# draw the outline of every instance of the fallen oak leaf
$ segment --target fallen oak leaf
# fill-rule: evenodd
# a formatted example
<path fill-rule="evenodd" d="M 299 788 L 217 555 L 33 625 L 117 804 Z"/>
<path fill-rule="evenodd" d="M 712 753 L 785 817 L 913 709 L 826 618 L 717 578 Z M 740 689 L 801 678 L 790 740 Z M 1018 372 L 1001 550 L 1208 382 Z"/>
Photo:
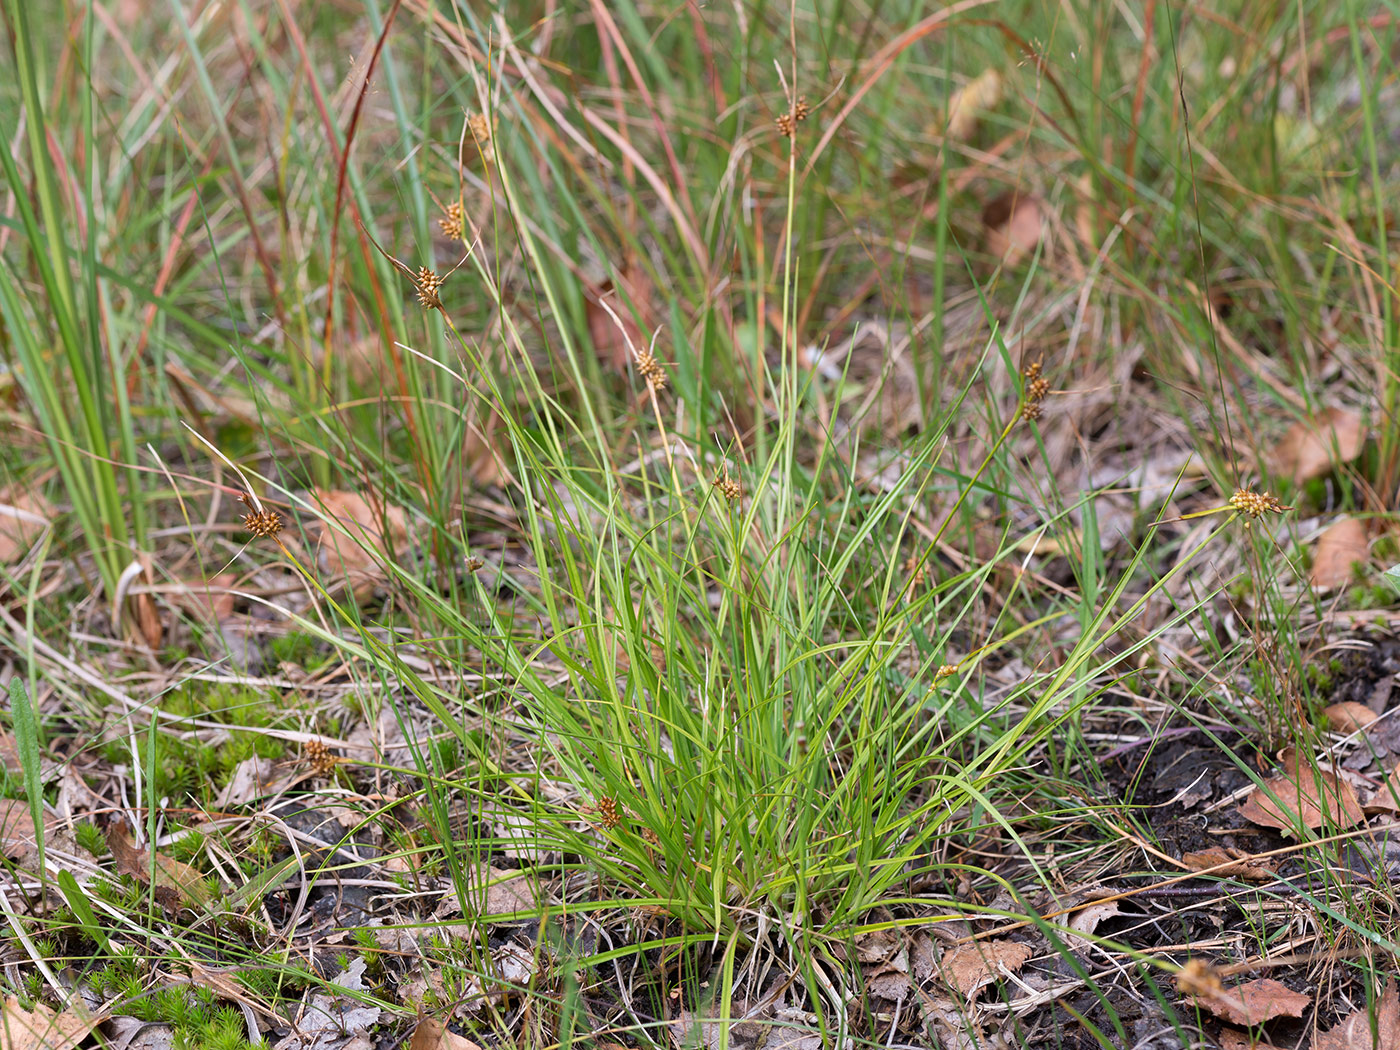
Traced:
<path fill-rule="evenodd" d="M 645 323 L 654 311 L 653 298 L 645 272 L 638 266 L 628 263 L 616 273 L 616 281 L 609 279 L 585 289 L 585 317 L 595 351 L 601 362 L 615 372 L 622 373 L 633 359 L 634 348 L 643 349 L 650 341 L 619 290 L 637 310 Z M 606 299 L 611 299 L 615 310 L 612 315 L 599 304 Z"/>
<path fill-rule="evenodd" d="M 1369 814 L 1384 812 L 1396 813 L 1400 811 L 1400 764 L 1383 780 L 1380 785 L 1363 804 L 1363 809 Z"/>
<path fill-rule="evenodd" d="M 1352 733 L 1365 728 L 1377 720 L 1378 716 L 1367 706 L 1353 701 L 1346 701 L 1330 705 L 1322 711 L 1329 728 L 1335 732 Z"/>
<path fill-rule="evenodd" d="M 422 1018 L 416 1027 L 411 1041 L 408 1045 L 408 1050 L 481 1050 L 479 1045 L 471 1040 L 447 1029 L 443 1023 L 433 1018 Z"/>
<path fill-rule="evenodd" d="M 322 517 L 327 519 L 320 529 L 317 559 L 323 569 L 341 569 L 356 599 L 363 602 L 372 596 L 377 584 L 387 579 L 388 574 L 380 559 L 405 548 L 409 537 L 406 515 L 401 508 L 383 505 L 378 499 L 369 500 L 351 491 L 319 489 L 314 490 Z"/>
<path fill-rule="evenodd" d="M 5 1001 L 0 1020 L 0 1046 L 7 1050 L 70 1050 L 80 1044 L 94 1027 L 94 1022 L 69 1009 L 56 1013 L 41 1002 L 37 1002 L 32 1010 L 24 1010 L 15 996 L 9 996 Z"/>
<path fill-rule="evenodd" d="M 1315 590 L 1330 590 L 1344 585 L 1352 578 L 1352 565 L 1366 562 L 1369 557 L 1369 533 L 1365 523 L 1355 518 L 1345 518 L 1329 526 L 1317 539 L 1309 580 Z"/>
<path fill-rule="evenodd" d="M 1268 457 L 1270 468 L 1276 474 L 1290 477 L 1296 485 L 1329 474 L 1336 466 L 1352 461 L 1360 452 L 1366 435 L 1360 415 L 1349 410 L 1334 407 L 1324 410 L 1314 421 L 1300 420 L 1288 429 Z"/>
<path fill-rule="evenodd" d="M 34 543 L 51 524 L 55 515 L 54 508 L 40 493 L 27 491 L 12 485 L 0 493 L 0 564 L 13 564 L 28 554 Z"/>
<path fill-rule="evenodd" d="M 987 69 L 951 96 L 948 103 L 945 130 L 948 137 L 961 141 L 968 140 L 977 126 L 981 114 L 996 107 L 1001 101 L 1003 94 L 1003 78 L 996 69 Z"/>
<path fill-rule="evenodd" d="M 106 840 L 115 860 L 119 871 L 153 887 L 153 893 L 163 906 L 171 909 L 181 906 L 207 906 L 212 896 L 202 873 L 182 862 L 138 847 L 131 841 L 124 824 L 115 824 L 106 832 Z"/>
<path fill-rule="evenodd" d="M 1103 920 L 1122 914 L 1117 901 L 1092 902 L 1072 914 L 1067 923 L 1068 929 L 1074 932 L 1065 934 L 1065 941 L 1070 948 L 1077 951 L 1084 950 L 1092 945 L 1092 935 Z"/>
<path fill-rule="evenodd" d="M 1211 874 L 1224 878 L 1241 878 L 1254 881 L 1270 881 L 1275 877 L 1277 861 L 1256 856 L 1236 847 L 1213 846 L 1203 850 L 1183 854 L 1182 861 L 1190 871 L 1200 871 L 1212 869 Z"/>
<path fill-rule="evenodd" d="M 1021 191 L 1010 191 L 995 198 L 983 209 L 982 218 L 986 231 L 986 241 L 988 252 L 1008 266 L 1013 266 L 1036 248 L 1042 238 L 1046 223 L 1044 208 L 1037 198 Z"/>
<path fill-rule="evenodd" d="M 1330 773 L 1319 771 L 1312 775 L 1300 769 L 1296 777 L 1284 776 L 1275 777 L 1256 787 L 1239 807 L 1238 813 L 1259 826 L 1276 828 L 1286 833 L 1294 831 L 1300 825 L 1315 830 L 1326 825 L 1338 831 L 1353 827 L 1365 818 L 1354 786 Z"/>
<path fill-rule="evenodd" d="M 1009 973 L 1018 972 L 1034 953 L 1034 948 L 1028 944 L 1010 941 L 994 941 L 966 945 L 949 953 L 939 962 L 943 981 L 970 1001 L 983 988 L 1001 978 L 1003 970 Z"/>
<path fill-rule="evenodd" d="M 1177 974 L 1177 990 L 1193 999 L 1197 1006 L 1216 1016 L 1237 1024 L 1252 1026 L 1280 1016 L 1300 1017 L 1311 1000 L 1310 996 L 1295 992 L 1274 979 L 1262 978 L 1231 988 L 1225 988 L 1217 971 L 1205 961 L 1192 958 Z"/>
<path fill-rule="evenodd" d="M 1317 1035 L 1313 1043 L 1313 1050 L 1387 1050 L 1400 1046 L 1400 996 L 1393 978 L 1388 982 L 1376 1005 L 1374 1035 L 1370 1013 L 1365 1007 L 1355 1011 L 1334 1027 Z"/>
<path fill-rule="evenodd" d="M 1230 1028 L 1226 1028 L 1221 1031 L 1219 1038 L 1220 1050 L 1281 1050 L 1272 1044 L 1266 1043 L 1255 1039 L 1246 1033 Z"/>

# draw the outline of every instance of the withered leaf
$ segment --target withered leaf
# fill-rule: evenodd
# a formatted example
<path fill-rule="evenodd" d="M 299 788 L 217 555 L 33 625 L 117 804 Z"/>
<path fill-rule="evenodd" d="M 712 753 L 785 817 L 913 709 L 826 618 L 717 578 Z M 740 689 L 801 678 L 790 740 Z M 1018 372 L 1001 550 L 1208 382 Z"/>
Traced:
<path fill-rule="evenodd" d="M 1226 1028 L 1221 1031 L 1219 1038 L 1220 1050 L 1280 1050 L 1274 1045 L 1255 1039 L 1246 1033 L 1233 1028 Z"/>
<path fill-rule="evenodd" d="M 118 823 L 107 830 L 106 839 L 120 872 L 127 874 L 141 882 L 152 884 L 156 899 L 165 907 L 207 905 L 212 896 L 202 874 L 187 864 L 157 853 L 152 864 L 151 852 L 136 846 L 131 840 L 125 826 Z"/>
<path fill-rule="evenodd" d="M 1216 1016 L 1240 1025 L 1257 1025 L 1277 1017 L 1301 1017 L 1304 1010 L 1311 1002 L 1311 996 L 1293 991 L 1278 981 L 1268 978 L 1260 978 L 1232 988 L 1202 989 L 1194 994 L 1196 1004 Z"/>
<path fill-rule="evenodd" d="M 1353 827 L 1364 819 L 1364 814 L 1355 790 L 1350 783 L 1324 771 L 1311 773 L 1306 769 L 1300 769 L 1295 778 L 1287 776 L 1276 777 L 1255 788 L 1239 807 L 1240 814 L 1256 824 L 1289 832 L 1299 823 L 1310 829 L 1318 829 L 1326 825 L 1337 830 Z"/>
<path fill-rule="evenodd" d="M 1377 720 L 1378 716 L 1365 705 L 1352 701 L 1330 704 L 1323 713 L 1330 729 L 1336 732 L 1351 733 L 1365 728 Z"/>
<path fill-rule="evenodd" d="M 1268 457 L 1270 466 L 1274 473 L 1291 478 L 1296 485 L 1329 474 L 1335 466 L 1349 462 L 1358 455 L 1363 445 L 1365 434 L 1361 416 L 1352 411 L 1334 407 L 1324 410 L 1314 421 L 1300 420 L 1288 429 Z"/>
<path fill-rule="evenodd" d="M 1117 901 L 1092 902 L 1072 914 L 1066 926 L 1075 933 L 1066 935 L 1065 940 L 1073 950 L 1083 950 L 1093 943 L 1090 938 L 1102 920 L 1122 914 Z"/>
<path fill-rule="evenodd" d="M 17 998 L 11 996 L 6 999 L 0 1019 L 0 1046 L 8 1050 L 70 1050 L 82 1042 L 94 1026 L 94 1021 L 85 1019 L 71 1009 L 56 1013 L 40 1001 L 31 1011 L 21 1007 Z"/>
<path fill-rule="evenodd" d="M 411 1041 L 408 1045 L 409 1050 L 481 1050 L 480 1045 L 463 1036 L 448 1030 L 442 1022 L 432 1018 L 424 1018 L 418 1023 Z"/>
<path fill-rule="evenodd" d="M 0 801 L 0 849 L 6 857 L 25 865 L 37 862 L 37 845 L 34 822 L 29 804 L 26 800 L 6 799 Z"/>
<path fill-rule="evenodd" d="M 1365 523 L 1355 518 L 1344 518 L 1331 525 L 1318 537 L 1309 578 L 1312 586 L 1319 590 L 1328 590 L 1345 585 L 1351 578 L 1353 564 L 1366 562 L 1369 556 L 1369 534 Z"/>
<path fill-rule="evenodd" d="M 1043 206 L 1038 199 L 1024 191 L 1012 191 L 995 198 L 984 209 L 982 218 L 986 229 L 986 242 L 989 253 L 1009 266 L 1015 265 L 1034 250 L 1040 242 L 1046 222 Z"/>
<path fill-rule="evenodd" d="M 1003 78 L 996 69 L 987 69 L 950 97 L 947 110 L 946 134 L 951 138 L 962 141 L 968 140 L 975 129 L 982 113 L 997 106 L 1003 96 Z"/>
<path fill-rule="evenodd" d="M 370 499 L 348 491 L 317 489 L 315 494 L 320 505 L 322 516 L 337 525 L 324 525 L 321 529 L 318 547 L 318 562 L 323 569 L 343 572 L 357 600 L 363 601 L 372 595 L 377 584 L 388 577 L 381 559 L 402 551 L 408 541 L 407 517 L 401 508 L 384 505 L 377 497 Z"/>
<path fill-rule="evenodd" d="M 1213 846 L 1204 850 L 1183 854 L 1182 861 L 1190 871 L 1213 869 L 1212 874 L 1227 878 L 1239 878 L 1256 881 L 1268 881 L 1275 877 L 1277 861 L 1271 858 L 1258 857 L 1244 850 L 1233 847 Z"/>
<path fill-rule="evenodd" d="M 625 292 L 627 298 L 641 313 L 646 322 L 653 311 L 652 296 L 645 272 L 635 265 L 629 264 L 622 267 L 617 276 L 617 282 L 606 280 L 588 289 L 585 298 L 585 314 L 589 332 L 599 359 L 613 371 L 624 372 L 633 358 L 634 350 L 645 350 L 649 342 L 627 302 L 618 292 Z M 601 305 L 605 299 L 618 320 Z"/>
<path fill-rule="evenodd" d="M 1026 943 L 1007 941 L 989 941 L 970 944 L 956 949 L 944 956 L 940 963 L 943 981 L 968 999 L 972 999 L 984 987 L 1000 979 L 1003 970 L 1016 973 L 1034 953 L 1033 947 Z"/>
<path fill-rule="evenodd" d="M 41 494 L 10 486 L 0 493 L 0 564 L 12 564 L 26 555 L 34 543 L 48 526 L 54 515 L 54 509 Z"/>
<path fill-rule="evenodd" d="M 1323 1033 L 1319 1033 L 1313 1043 L 1314 1050 L 1386 1050 L 1400 1046 L 1400 996 L 1397 992 L 1396 982 L 1392 977 L 1375 1006 L 1375 1027 L 1373 1036 L 1372 1016 L 1366 1007 L 1355 1011 L 1336 1026 Z"/>

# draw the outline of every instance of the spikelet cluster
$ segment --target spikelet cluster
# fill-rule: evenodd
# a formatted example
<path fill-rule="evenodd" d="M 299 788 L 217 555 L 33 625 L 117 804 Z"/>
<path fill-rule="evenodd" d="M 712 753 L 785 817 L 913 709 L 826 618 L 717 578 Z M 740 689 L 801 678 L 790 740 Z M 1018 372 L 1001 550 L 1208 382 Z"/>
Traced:
<path fill-rule="evenodd" d="M 638 372 L 647 382 L 653 390 L 659 391 L 667 385 L 667 375 L 650 351 L 642 350 L 636 354 L 636 364 Z"/>
<path fill-rule="evenodd" d="M 776 123 L 779 133 L 783 137 L 791 137 L 794 133 L 797 124 L 805 120 L 811 111 L 805 97 L 799 97 L 794 103 L 790 112 L 779 115 L 776 119 Z"/>
<path fill-rule="evenodd" d="M 445 208 L 445 216 L 437 221 L 444 235 L 454 241 L 464 241 L 464 215 L 461 201 L 454 201 Z"/>
<path fill-rule="evenodd" d="M 1026 422 L 1037 420 L 1042 416 L 1042 403 L 1049 391 L 1049 384 L 1042 374 L 1042 364 L 1038 361 L 1028 365 L 1023 374 L 1025 380 L 1024 399 L 1021 414 Z"/>

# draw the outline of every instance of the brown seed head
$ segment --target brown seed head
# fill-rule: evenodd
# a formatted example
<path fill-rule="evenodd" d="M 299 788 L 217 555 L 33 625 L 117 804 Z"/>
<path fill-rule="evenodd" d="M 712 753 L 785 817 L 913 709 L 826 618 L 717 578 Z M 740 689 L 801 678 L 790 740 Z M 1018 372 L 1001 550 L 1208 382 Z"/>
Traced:
<path fill-rule="evenodd" d="M 929 572 L 927 561 L 922 559 L 918 554 L 911 554 L 904 563 L 904 569 L 910 576 L 910 589 L 921 587 L 927 581 Z"/>
<path fill-rule="evenodd" d="M 1279 513 L 1293 509 L 1282 504 L 1280 499 L 1267 493 L 1258 493 L 1243 488 L 1236 490 L 1229 501 L 1230 507 L 1246 515 L 1252 520 L 1268 513 Z"/>
<path fill-rule="evenodd" d="M 258 511 L 254 510 L 243 516 L 243 527 L 256 538 L 274 537 L 284 528 L 280 513 L 273 511 Z"/>
<path fill-rule="evenodd" d="M 1043 400 L 1049 392 L 1049 384 L 1042 374 L 1042 362 L 1036 361 L 1027 366 L 1022 372 L 1025 380 L 1024 399 L 1021 414 L 1022 419 L 1029 422 L 1041 418 Z"/>
<path fill-rule="evenodd" d="M 423 267 L 419 271 L 415 279 L 415 286 L 420 304 L 427 308 L 440 308 L 442 304 L 438 293 L 443 283 L 442 278 L 430 269 Z"/>
<path fill-rule="evenodd" d="M 340 760 L 324 742 L 318 739 L 314 739 L 306 742 L 303 747 L 303 755 L 310 766 L 313 773 L 318 776 L 328 776 Z"/>
<path fill-rule="evenodd" d="M 1177 973 L 1176 982 L 1178 991 L 1183 994 L 1208 997 L 1220 995 L 1224 990 L 1219 973 L 1207 962 L 1200 959 L 1194 958 L 1188 960 Z"/>
<path fill-rule="evenodd" d="M 730 502 L 738 501 L 743 493 L 739 482 L 730 476 L 726 470 L 723 474 L 715 479 L 714 484 L 719 490 L 725 499 Z"/>
<path fill-rule="evenodd" d="M 775 122 L 780 135 L 785 138 L 793 135 L 797 123 L 804 121 L 811 111 L 805 97 L 799 97 L 793 104 L 791 110 L 787 113 L 781 114 L 777 117 Z"/>
<path fill-rule="evenodd" d="M 596 808 L 599 818 L 599 822 L 604 829 L 611 830 L 617 827 L 621 819 L 618 807 L 615 799 L 609 796 L 603 796 L 598 799 Z"/>
<path fill-rule="evenodd" d="M 467 125 L 478 145 L 483 148 L 489 143 L 493 132 L 494 121 L 490 121 L 484 113 L 478 113 L 470 116 L 467 121 Z"/>
<path fill-rule="evenodd" d="M 484 567 L 484 561 L 476 556 L 467 556 L 465 563 L 468 572 L 475 573 Z"/>
<path fill-rule="evenodd" d="M 455 241 L 464 241 L 464 216 L 461 201 L 454 201 L 445 208 L 445 217 L 439 220 L 439 225 L 444 235 Z"/>
<path fill-rule="evenodd" d="M 638 353 L 636 359 L 637 370 L 654 390 L 661 390 L 667 385 L 667 375 L 660 365 L 649 351 L 643 350 Z"/>
<path fill-rule="evenodd" d="M 940 681 L 955 675 L 958 671 L 957 665 L 951 664 L 943 664 L 936 669 L 934 677 L 936 681 Z"/>

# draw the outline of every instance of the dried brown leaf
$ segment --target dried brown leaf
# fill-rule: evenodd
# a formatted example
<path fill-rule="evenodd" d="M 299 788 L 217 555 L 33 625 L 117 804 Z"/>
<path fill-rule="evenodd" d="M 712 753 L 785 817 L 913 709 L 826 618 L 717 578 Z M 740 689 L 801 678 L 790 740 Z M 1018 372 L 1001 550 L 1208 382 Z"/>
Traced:
<path fill-rule="evenodd" d="M 132 596 L 132 605 L 137 626 L 147 647 L 153 650 L 159 649 L 164 635 L 164 628 L 158 607 L 151 594 L 143 593 Z"/>
<path fill-rule="evenodd" d="M 1100 922 L 1105 919 L 1122 914 L 1116 900 L 1090 903 L 1072 914 L 1067 923 L 1067 928 L 1075 933 L 1066 935 L 1065 941 L 1073 950 L 1083 950 L 1092 944 L 1091 935 L 1095 932 Z"/>
<path fill-rule="evenodd" d="M 79 1016 L 73 1009 L 56 1013 L 41 1002 L 36 1004 L 33 1010 L 24 1010 L 13 995 L 6 999 L 0 1021 L 0 1046 L 7 1050 L 70 1050 L 82 1042 L 94 1026 L 94 1022 Z"/>
<path fill-rule="evenodd" d="M 324 518 L 335 521 L 337 526 L 322 525 L 318 546 L 318 562 L 324 570 L 343 571 L 356 599 L 363 602 L 372 595 L 377 585 L 388 577 L 381 560 L 402 549 L 408 542 L 407 517 L 401 508 L 383 505 L 377 497 L 369 499 L 348 491 L 319 489 L 315 491 Z"/>
<path fill-rule="evenodd" d="M 888 928 L 879 928 L 858 935 L 855 939 L 857 954 L 860 962 L 868 964 L 883 963 L 901 947 L 903 939 L 899 931 Z"/>
<path fill-rule="evenodd" d="M 31 864 L 37 860 L 37 844 L 33 819 L 29 804 L 26 800 L 6 799 L 0 801 L 0 850 L 7 857 L 23 865 Z"/>
<path fill-rule="evenodd" d="M 18 486 L 10 486 L 0 493 L 0 564 L 12 564 L 24 557 L 52 520 L 55 511 L 41 493 L 28 491 Z"/>
<path fill-rule="evenodd" d="M 488 866 L 482 870 L 481 879 L 487 884 L 484 914 L 493 916 L 534 911 L 539 905 L 531 880 L 515 871 Z"/>
<path fill-rule="evenodd" d="M 988 252 L 1009 266 L 1013 266 L 1034 250 L 1040 242 L 1045 224 L 1044 207 L 1038 199 L 1021 191 L 1013 191 L 993 199 L 984 209 L 982 217 L 986 230 L 986 240 Z"/>
<path fill-rule="evenodd" d="M 187 864 L 156 853 L 153 864 L 150 851 L 139 848 L 132 842 L 124 825 L 118 824 L 108 828 L 106 839 L 120 872 L 127 874 L 143 883 L 150 883 L 158 901 L 165 907 L 208 905 L 211 894 L 202 874 Z"/>
<path fill-rule="evenodd" d="M 1299 1018 L 1311 1001 L 1311 996 L 1295 992 L 1274 979 L 1260 978 L 1233 988 L 1213 988 L 1194 993 L 1195 1003 L 1212 1014 L 1234 1023 L 1248 1026 L 1257 1025 L 1277 1017 L 1285 1016 Z"/>
<path fill-rule="evenodd" d="M 1257 1040 L 1248 1034 L 1232 1028 L 1223 1028 L 1219 1037 L 1220 1050 L 1280 1050 L 1271 1044 Z"/>
<path fill-rule="evenodd" d="M 866 990 L 874 997 L 895 1002 L 901 1002 L 910 995 L 911 985 L 908 975 L 897 970 L 890 969 L 876 974 L 866 980 Z"/>
<path fill-rule="evenodd" d="M 1359 454 L 1365 438 L 1365 432 L 1361 417 L 1353 411 L 1333 407 L 1324 410 L 1315 421 L 1304 420 L 1293 424 L 1268 456 L 1269 464 L 1274 473 L 1292 478 L 1296 485 L 1328 474 L 1338 465 L 1349 462 Z"/>
<path fill-rule="evenodd" d="M 1268 881 L 1275 877 L 1277 861 L 1271 858 L 1258 857 L 1244 850 L 1233 847 L 1213 846 L 1201 851 L 1191 852 L 1183 855 L 1182 861 L 1189 870 L 1196 871 L 1215 869 L 1212 873 L 1221 877 L 1240 878 L 1256 881 Z"/>
<path fill-rule="evenodd" d="M 973 999 L 981 989 L 999 979 L 1003 971 L 1016 973 L 1034 953 L 1032 946 L 1021 942 L 1003 941 L 987 941 L 963 946 L 945 955 L 939 964 L 944 982 L 968 999 Z"/>
<path fill-rule="evenodd" d="M 17 744 L 13 735 L 6 730 L 0 729 L 0 763 L 7 772 L 14 774 L 21 774 L 23 770 L 22 763 L 18 755 Z"/>
<path fill-rule="evenodd" d="M 222 811 L 245 805 L 257 798 L 286 785 L 274 784 L 273 763 L 271 759 L 258 756 L 253 756 L 239 763 L 215 804 Z"/>
<path fill-rule="evenodd" d="M 1365 705 L 1352 701 L 1330 704 L 1323 712 L 1329 728 L 1335 732 L 1350 733 L 1364 729 L 1377 720 L 1378 716 Z"/>
<path fill-rule="evenodd" d="M 1314 1050 L 1393 1050 L 1400 1047 L 1400 1000 L 1395 981 L 1390 979 L 1376 1006 L 1374 1035 L 1370 1012 L 1365 1008 L 1357 1010 L 1327 1032 L 1319 1033 L 1313 1043 Z"/>
<path fill-rule="evenodd" d="M 424 1018 L 418 1023 L 411 1041 L 408 1045 L 409 1050 L 481 1050 L 480 1045 L 463 1036 L 448 1030 L 442 1022 L 432 1018 Z"/>
<path fill-rule="evenodd" d="M 1304 769 L 1299 771 L 1296 779 L 1285 776 L 1275 777 L 1254 789 L 1239 808 L 1240 815 L 1256 824 L 1289 832 L 1301 821 L 1303 826 L 1314 829 L 1327 825 L 1338 831 L 1352 827 L 1364 820 L 1364 814 L 1355 790 L 1350 783 L 1320 770 L 1315 775 Z"/>
<path fill-rule="evenodd" d="M 1369 556 L 1369 541 L 1368 530 L 1364 522 L 1353 518 L 1344 518 L 1331 525 L 1318 537 L 1309 578 L 1313 587 L 1319 590 L 1326 590 L 1345 585 L 1351 578 L 1353 564 L 1366 562 Z"/>
<path fill-rule="evenodd" d="M 617 372 L 624 372 L 632 361 L 634 352 L 647 349 L 649 341 L 628 304 L 617 292 L 621 290 L 642 315 L 645 322 L 652 312 L 652 296 L 645 273 L 638 266 L 627 264 L 618 274 L 618 281 L 606 280 L 589 289 L 585 297 L 585 316 L 596 353 L 602 363 Z M 605 300 L 617 316 L 617 320 L 600 304 Z"/>
<path fill-rule="evenodd" d="M 464 456 L 472 479 L 481 487 L 511 483 L 513 479 L 501 453 L 503 421 L 495 409 L 491 408 L 486 415 L 484 421 L 478 420 L 469 423 L 464 439 Z"/>
<path fill-rule="evenodd" d="M 1382 781 L 1380 785 L 1362 805 L 1368 814 L 1381 813 L 1400 813 L 1400 764 Z"/>

